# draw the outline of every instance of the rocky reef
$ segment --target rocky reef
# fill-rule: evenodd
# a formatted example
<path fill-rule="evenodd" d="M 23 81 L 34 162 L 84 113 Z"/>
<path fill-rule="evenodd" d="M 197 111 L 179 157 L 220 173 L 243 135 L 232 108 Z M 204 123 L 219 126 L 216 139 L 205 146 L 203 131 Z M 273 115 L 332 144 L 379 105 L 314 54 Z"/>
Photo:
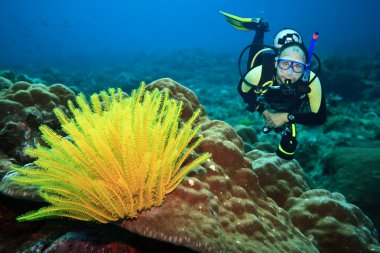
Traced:
<path fill-rule="evenodd" d="M 75 96 L 74 92 L 62 84 L 54 84 L 50 86 L 40 83 L 34 84 L 24 81 L 18 81 L 14 83 L 0 75 L 0 87 L 1 91 L 0 100 L 0 150 L 6 155 L 14 159 L 20 163 L 26 163 L 30 161 L 23 153 L 24 148 L 35 144 L 39 136 L 38 129 L 38 125 L 45 124 L 58 129 L 58 123 L 52 113 L 52 109 L 56 107 L 60 107 L 66 110 L 66 106 L 69 99 L 73 100 Z"/>
<path fill-rule="evenodd" d="M 262 135 L 253 129 L 260 128 L 260 121 L 253 121 L 256 126 L 235 128 L 223 121 L 211 119 L 193 91 L 168 78 L 155 80 L 146 89 L 169 89 L 169 96 L 184 103 L 182 118 L 186 119 L 199 107 L 203 111 L 198 123 L 202 125 L 201 131 L 205 138 L 197 149 L 197 153 L 211 152 L 212 159 L 192 171 L 172 193 L 168 194 L 162 206 L 142 212 L 136 219 L 123 220 L 105 225 L 58 219 L 33 222 L 19 223 L 14 219 L 23 212 L 43 206 L 35 189 L 20 188 L 10 182 L 12 164 L 31 166 L 32 160 L 23 154 L 23 148 L 39 142 L 38 124 L 43 123 L 58 131 L 59 126 L 51 114 L 51 108 L 58 106 L 64 108 L 67 100 L 73 98 L 74 92 L 63 85 L 50 86 L 25 82 L 14 82 L 2 77 L 0 99 L 1 109 L 0 173 L 3 179 L 0 185 L 0 222 L 4 228 L 0 233 L 0 252 L 182 252 L 380 252 L 377 232 L 372 222 L 360 208 L 346 199 L 341 193 L 315 187 L 316 180 L 321 180 L 327 174 L 335 175 L 334 181 L 347 177 L 346 172 L 357 181 L 354 153 L 358 155 L 369 151 L 361 147 L 345 147 L 327 155 L 325 160 L 317 169 L 313 177 L 310 169 L 304 170 L 296 160 L 286 162 L 274 154 L 270 143 L 260 142 Z M 301 135 L 309 145 L 300 151 L 306 154 L 321 150 L 313 146 L 311 140 Z M 367 159 L 368 169 L 378 166 L 377 155 Z M 353 186 L 343 179 L 341 184 L 334 185 L 340 190 Z M 327 187 L 331 187 L 331 181 L 324 181 Z M 353 124 L 365 124 L 360 119 Z M 323 128 L 318 130 L 325 135 Z M 337 158 L 346 156 L 345 160 Z M 357 194 L 358 199 L 363 195 Z"/>

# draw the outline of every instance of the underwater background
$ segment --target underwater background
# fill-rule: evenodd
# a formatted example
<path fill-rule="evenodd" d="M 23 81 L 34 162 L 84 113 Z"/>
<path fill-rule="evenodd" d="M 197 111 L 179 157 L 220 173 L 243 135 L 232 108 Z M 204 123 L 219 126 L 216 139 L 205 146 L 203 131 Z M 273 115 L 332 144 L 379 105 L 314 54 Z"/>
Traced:
<path fill-rule="evenodd" d="M 320 32 L 317 51 L 320 56 L 326 56 L 336 53 L 371 53 L 377 46 L 380 38 L 377 8 L 378 1 L 347 2 L 342 0 L 332 2 L 325 0 L 310 3 L 298 0 L 290 2 L 274 1 L 242 1 L 234 2 L 225 0 L 219 1 L 125 1 L 117 0 L 109 2 L 92 0 L 91 4 L 85 1 L 48 1 L 40 0 L 32 1 L 22 0 L 8 1 L 4 0 L 1 4 L 2 14 L 0 18 L 0 36 L 1 41 L 0 64 L 5 67 L 13 66 L 36 67 L 36 62 L 43 66 L 50 64 L 68 64 L 72 61 L 98 60 L 98 64 L 111 64 L 114 60 L 123 61 L 130 55 L 141 53 L 150 54 L 168 52 L 184 49 L 199 49 L 207 51 L 238 54 L 242 48 L 252 41 L 252 32 L 238 32 L 227 25 L 218 10 L 224 11 L 243 17 L 260 17 L 269 21 L 271 30 L 266 36 L 265 42 L 271 45 L 273 36 L 282 28 L 289 27 L 299 31 L 307 43 L 315 30 Z M 104 63 L 104 59 L 112 62 Z"/>
<path fill-rule="evenodd" d="M 279 178 L 271 185 L 272 176 L 263 170 L 255 168 L 265 193 L 293 217 L 292 221 L 320 252 L 380 252 L 378 232 L 380 228 L 380 117 L 380 22 L 378 17 L 379 1 L 373 0 L 359 1 L 254 1 L 250 0 L 234 1 L 221 0 L 215 1 L 188 0 L 178 1 L 163 0 L 159 1 L 96 1 L 0 0 L 0 150 L 0 177 L 4 179 L 0 185 L 0 221 L 8 226 L 0 228 L 0 252 L 34 252 L 42 249 L 51 252 L 67 249 L 67 238 L 74 241 L 95 241 L 106 236 L 102 243 L 106 252 L 155 252 L 154 247 L 170 252 L 220 252 L 211 247 L 175 242 L 168 239 L 147 235 L 127 224 L 117 228 L 110 226 L 102 227 L 106 232 L 99 232 L 94 225 L 85 225 L 75 222 L 62 223 L 36 233 L 49 222 L 21 225 L 14 218 L 41 205 L 12 196 L 6 176 L 13 164 L 22 166 L 33 161 L 22 152 L 25 147 L 33 144 L 38 135 L 38 125 L 46 124 L 58 127 L 51 116 L 52 104 L 47 103 L 35 110 L 33 101 L 17 100 L 15 94 L 20 90 L 42 85 L 60 98 L 49 95 L 55 105 L 64 105 L 78 93 L 89 95 L 117 86 L 128 92 L 138 87 L 142 80 L 148 84 L 164 78 L 170 78 L 194 92 L 210 119 L 224 122 L 242 138 L 244 151 L 252 162 L 257 162 Z M 294 186 L 293 177 L 283 176 L 286 171 L 273 172 L 273 166 L 281 168 L 268 154 L 274 153 L 280 139 L 275 133 L 264 135 L 261 131 L 264 121 L 257 115 L 248 113 L 237 91 L 237 85 L 240 78 L 237 67 L 240 51 L 252 41 L 255 32 L 239 31 L 231 27 L 219 10 L 243 17 L 260 17 L 269 21 L 270 31 L 265 34 L 265 44 L 272 45 L 274 35 L 284 27 L 293 28 L 302 35 L 307 47 L 315 31 L 320 34 L 314 50 L 323 63 L 319 78 L 326 93 L 328 118 L 324 125 L 315 127 L 298 126 L 298 146 L 294 164 L 287 169 L 295 178 L 302 177 L 303 181 Z M 321 225 L 321 221 L 313 223 L 319 228 L 301 226 L 305 222 L 292 208 L 292 199 L 287 202 L 277 196 L 285 190 L 281 187 L 303 189 L 287 194 L 285 198 L 301 198 L 301 192 L 323 190 L 303 199 L 314 199 L 321 205 L 338 206 L 345 210 L 344 215 L 328 208 L 325 212 L 339 221 Z M 340 251 L 333 251 L 343 241 L 352 241 L 354 246 L 350 245 Z M 75 244 L 79 252 L 92 244 L 92 252 L 100 249 L 89 242 L 87 246 Z M 148 242 L 155 246 L 147 247 L 144 236 L 159 240 Z M 172 248 L 166 245 L 162 246 L 161 241 L 185 247 Z M 16 108 L 13 102 L 20 102 L 24 108 Z M 114 241 L 122 241 L 131 246 L 121 246 Z M 143 237 L 126 234 L 126 229 Z M 327 191 L 343 195 L 331 197 Z M 252 252 L 239 247 L 237 252 Z M 11 116 L 5 113 L 9 108 L 14 112 Z M 309 248 L 303 252 L 316 252 Z M 166 79 L 162 83 L 172 83 Z"/>

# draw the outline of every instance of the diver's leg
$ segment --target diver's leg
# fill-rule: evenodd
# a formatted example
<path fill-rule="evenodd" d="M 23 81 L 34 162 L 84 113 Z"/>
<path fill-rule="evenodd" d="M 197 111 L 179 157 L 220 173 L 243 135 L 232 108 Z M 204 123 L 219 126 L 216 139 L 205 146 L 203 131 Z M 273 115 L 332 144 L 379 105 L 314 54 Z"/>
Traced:
<path fill-rule="evenodd" d="M 282 134 L 282 138 L 281 139 L 278 147 L 276 151 L 277 156 L 286 160 L 292 160 L 294 157 L 296 149 L 298 142 L 296 139 L 296 134 L 295 125 L 296 124 L 292 123 L 290 125 L 286 127 L 286 128 Z"/>
<path fill-rule="evenodd" d="M 249 51 L 247 66 L 247 71 L 248 71 L 252 68 L 258 66 L 262 64 L 262 57 L 260 56 L 256 59 L 254 65 L 251 67 L 252 58 L 253 59 L 257 52 L 264 48 L 264 33 L 268 31 L 269 31 L 269 23 L 265 20 L 259 18 L 258 20 L 257 18 L 257 25 L 255 29 L 254 29 L 256 32 Z"/>
<path fill-rule="evenodd" d="M 256 31 L 255 35 L 250 48 L 249 53 L 247 64 L 247 71 L 256 66 L 257 66 L 261 65 L 262 59 L 261 61 L 261 56 L 257 57 L 255 61 L 254 66 L 251 67 L 252 60 L 258 51 L 259 51 L 264 48 L 263 41 L 264 43 L 264 31 L 258 30 L 260 31 Z"/>

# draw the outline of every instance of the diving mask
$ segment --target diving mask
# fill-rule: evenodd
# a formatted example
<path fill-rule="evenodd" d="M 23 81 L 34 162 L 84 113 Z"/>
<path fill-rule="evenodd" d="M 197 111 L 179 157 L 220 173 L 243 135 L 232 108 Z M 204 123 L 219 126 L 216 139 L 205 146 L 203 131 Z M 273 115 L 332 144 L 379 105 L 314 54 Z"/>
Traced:
<path fill-rule="evenodd" d="M 304 72 L 306 68 L 306 64 L 296 61 L 283 58 L 282 59 L 278 59 L 277 62 L 278 67 L 283 70 L 289 70 L 290 68 L 296 73 L 302 73 Z"/>

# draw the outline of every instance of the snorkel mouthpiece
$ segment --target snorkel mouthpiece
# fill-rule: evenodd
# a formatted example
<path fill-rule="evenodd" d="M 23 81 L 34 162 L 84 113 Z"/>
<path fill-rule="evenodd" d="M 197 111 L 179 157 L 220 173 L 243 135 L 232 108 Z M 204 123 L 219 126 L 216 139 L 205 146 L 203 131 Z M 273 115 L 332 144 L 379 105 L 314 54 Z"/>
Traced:
<path fill-rule="evenodd" d="M 315 44 L 319 36 L 319 32 L 315 32 L 312 37 L 312 38 L 308 51 L 308 61 L 306 67 L 305 72 L 302 78 L 302 79 L 304 82 L 308 82 L 309 81 L 311 66 L 311 61 Z"/>

